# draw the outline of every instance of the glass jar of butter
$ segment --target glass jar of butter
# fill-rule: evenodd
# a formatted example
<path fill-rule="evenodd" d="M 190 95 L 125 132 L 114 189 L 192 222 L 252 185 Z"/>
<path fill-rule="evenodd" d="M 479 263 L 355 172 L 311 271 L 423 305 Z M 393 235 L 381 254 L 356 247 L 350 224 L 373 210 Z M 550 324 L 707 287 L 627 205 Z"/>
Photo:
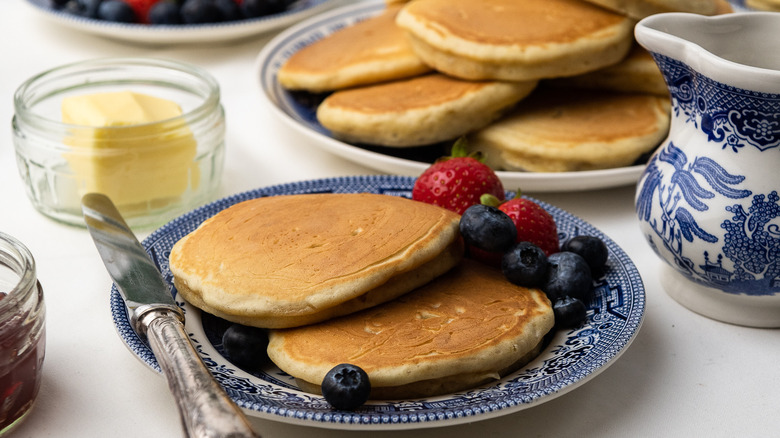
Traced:
<path fill-rule="evenodd" d="M 105 58 L 71 64 L 55 68 L 33 77 L 19 86 L 14 96 L 13 134 L 19 172 L 25 182 L 29 199 L 40 212 L 59 221 L 79 225 L 84 225 L 80 202 L 83 194 L 100 191 L 112 199 L 131 228 L 145 228 L 155 226 L 211 200 L 219 184 L 224 160 L 225 118 L 217 82 L 209 73 L 197 67 L 169 60 L 145 58 Z"/>
<path fill-rule="evenodd" d="M 30 252 L 20 241 L 0 231 L 0 435 L 3 435 L 24 419 L 34 403 L 40 387 L 45 347 L 45 307 L 42 288 L 37 280 L 34 260 Z"/>

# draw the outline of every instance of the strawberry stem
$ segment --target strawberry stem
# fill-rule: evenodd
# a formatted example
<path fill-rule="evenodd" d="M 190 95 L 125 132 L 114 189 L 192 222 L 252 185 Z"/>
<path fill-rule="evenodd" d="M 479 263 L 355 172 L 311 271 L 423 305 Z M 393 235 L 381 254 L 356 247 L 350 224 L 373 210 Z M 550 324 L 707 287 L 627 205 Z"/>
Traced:
<path fill-rule="evenodd" d="M 480 163 L 484 163 L 485 155 L 481 151 L 477 151 L 469 152 L 468 141 L 463 135 L 462 137 L 458 138 L 453 145 L 449 158 L 463 157 L 467 157 L 472 158 L 480 162 Z"/>
<path fill-rule="evenodd" d="M 452 147 L 450 155 L 453 157 L 466 157 L 468 154 L 468 142 L 465 137 L 459 137 L 455 142 Z"/>
<path fill-rule="evenodd" d="M 502 202 L 501 200 L 494 195 L 487 193 L 480 196 L 480 203 L 484 205 L 495 207 L 498 207 Z"/>

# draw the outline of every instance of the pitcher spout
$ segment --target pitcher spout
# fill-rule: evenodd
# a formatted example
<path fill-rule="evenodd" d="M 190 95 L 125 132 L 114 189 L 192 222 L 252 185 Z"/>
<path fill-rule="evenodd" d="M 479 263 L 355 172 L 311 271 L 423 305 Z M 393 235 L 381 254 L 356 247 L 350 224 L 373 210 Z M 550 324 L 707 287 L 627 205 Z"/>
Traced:
<path fill-rule="evenodd" d="M 764 12 L 753 12 L 715 16 L 707 16 L 684 13 L 671 13 L 657 14 L 643 19 L 636 25 L 635 36 L 640 45 L 653 54 L 657 61 L 659 56 L 675 60 L 708 77 L 719 82 L 759 92 L 776 93 L 780 92 L 780 14 Z"/>

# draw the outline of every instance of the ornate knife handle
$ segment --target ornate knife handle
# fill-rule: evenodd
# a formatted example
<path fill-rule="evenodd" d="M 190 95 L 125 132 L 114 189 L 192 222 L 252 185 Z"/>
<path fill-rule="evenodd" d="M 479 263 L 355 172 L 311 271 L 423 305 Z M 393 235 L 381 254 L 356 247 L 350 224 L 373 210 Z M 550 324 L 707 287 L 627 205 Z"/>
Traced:
<path fill-rule="evenodd" d="M 167 380 L 171 391 L 177 403 L 187 437 L 198 438 L 260 438 L 253 431 L 248 421 L 240 409 L 228 396 L 212 376 L 189 340 L 177 311 L 157 308 L 143 313 L 137 320 L 139 326 L 144 327 L 151 348 Z"/>

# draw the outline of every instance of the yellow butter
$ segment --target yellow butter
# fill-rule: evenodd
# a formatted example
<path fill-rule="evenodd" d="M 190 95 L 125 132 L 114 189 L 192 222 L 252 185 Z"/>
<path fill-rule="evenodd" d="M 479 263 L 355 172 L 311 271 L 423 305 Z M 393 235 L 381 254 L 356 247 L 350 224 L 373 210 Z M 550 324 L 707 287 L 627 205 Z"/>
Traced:
<path fill-rule="evenodd" d="M 78 126 L 69 130 L 65 142 L 70 148 L 65 157 L 74 173 L 81 194 L 92 192 L 104 193 L 118 205 L 125 205 L 153 203 L 156 208 L 179 196 L 189 188 L 196 188 L 199 181 L 199 171 L 195 160 L 197 144 L 187 123 L 179 117 L 183 112 L 178 104 L 165 99 L 129 91 L 121 91 L 67 97 L 62 100 L 61 109 L 63 122 Z"/>

